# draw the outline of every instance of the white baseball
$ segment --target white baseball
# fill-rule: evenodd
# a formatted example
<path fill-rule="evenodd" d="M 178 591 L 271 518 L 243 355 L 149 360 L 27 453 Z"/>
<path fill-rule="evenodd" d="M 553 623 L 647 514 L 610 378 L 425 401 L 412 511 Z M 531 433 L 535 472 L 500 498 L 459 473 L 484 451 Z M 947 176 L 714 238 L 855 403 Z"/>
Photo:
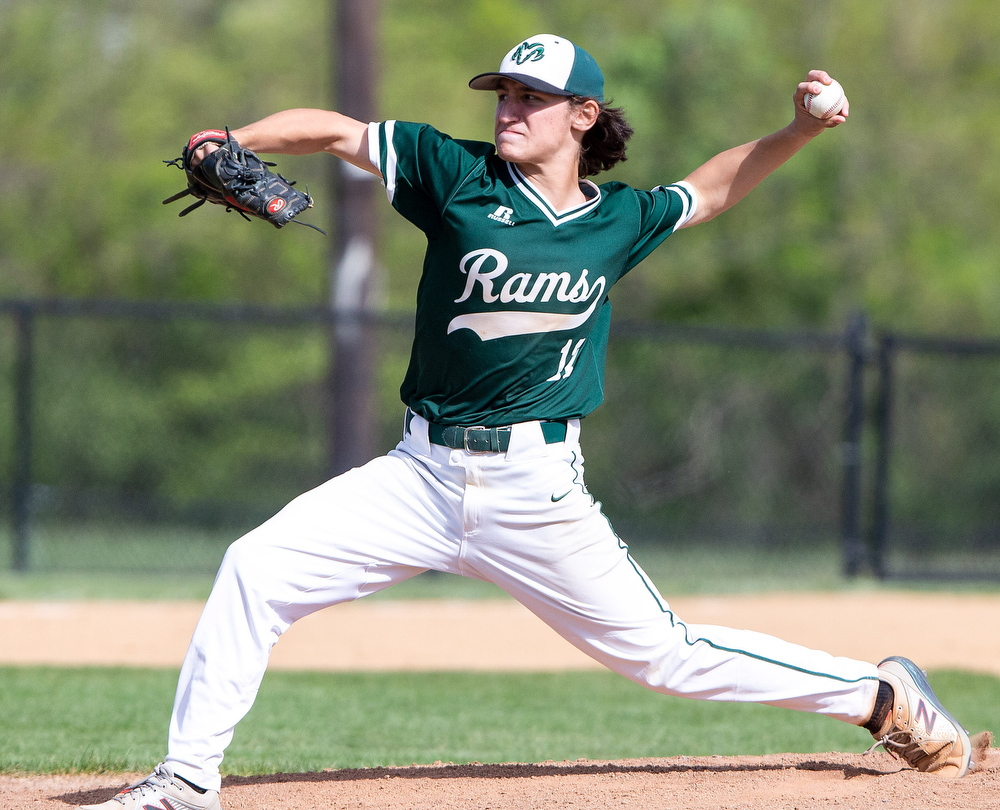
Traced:
<path fill-rule="evenodd" d="M 843 88 L 835 79 L 830 85 L 824 85 L 822 91 L 818 94 L 807 93 L 804 98 L 805 109 L 814 117 L 822 119 L 827 119 L 839 113 L 843 107 L 846 98 Z"/>

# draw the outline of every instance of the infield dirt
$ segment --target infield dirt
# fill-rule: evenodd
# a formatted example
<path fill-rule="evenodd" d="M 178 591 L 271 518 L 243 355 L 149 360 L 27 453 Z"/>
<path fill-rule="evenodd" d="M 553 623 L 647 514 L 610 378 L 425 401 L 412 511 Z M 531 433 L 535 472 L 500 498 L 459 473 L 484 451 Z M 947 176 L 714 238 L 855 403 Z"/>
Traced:
<path fill-rule="evenodd" d="M 905 810 L 942 807 L 975 810 L 1000 807 L 1000 752 L 992 748 L 977 768 L 962 780 L 948 781 L 906 769 L 886 754 L 817 753 L 758 757 L 686 757 L 629 761 L 435 765 L 225 778 L 222 800 L 224 810 L 311 810 L 341 808 L 524 810 L 528 808 L 665 808 L 785 809 L 826 808 Z M 519 606 L 507 601 L 455 602 L 404 602 L 384 600 L 335 608 L 300 621 L 275 648 L 272 667 L 288 669 L 414 669 L 547 670 L 589 667 L 592 663 Z M 730 597 L 691 597 L 672 600 L 672 607 L 687 621 L 751 628 L 842 655 L 872 660 L 887 654 L 905 654 L 928 668 L 952 668 L 1000 674 L 1000 596 L 850 592 L 829 594 L 776 594 Z M 0 602 L 0 664 L 110 664 L 178 666 L 201 607 L 199 603 Z M 0 808 L 7 810 L 62 810 L 105 799 L 141 774 L 0 777 Z M 151 625 L 159 628 L 155 646 L 144 643 Z"/>

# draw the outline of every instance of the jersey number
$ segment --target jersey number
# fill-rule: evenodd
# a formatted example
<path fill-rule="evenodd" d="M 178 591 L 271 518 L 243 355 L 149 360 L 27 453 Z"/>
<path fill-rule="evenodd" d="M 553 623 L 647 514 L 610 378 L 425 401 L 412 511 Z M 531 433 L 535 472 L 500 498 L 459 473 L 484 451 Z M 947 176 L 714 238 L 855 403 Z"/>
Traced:
<path fill-rule="evenodd" d="M 578 340 L 575 344 L 571 338 L 562 348 L 559 368 L 557 372 L 546 381 L 556 381 L 568 378 L 572 374 L 577 358 L 586 338 Z"/>

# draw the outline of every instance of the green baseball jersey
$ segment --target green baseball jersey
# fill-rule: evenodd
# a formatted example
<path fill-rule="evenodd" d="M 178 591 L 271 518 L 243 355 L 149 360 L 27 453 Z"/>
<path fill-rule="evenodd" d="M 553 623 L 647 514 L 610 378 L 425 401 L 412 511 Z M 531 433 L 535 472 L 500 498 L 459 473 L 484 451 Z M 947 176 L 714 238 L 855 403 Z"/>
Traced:
<path fill-rule="evenodd" d="M 695 212 L 694 190 L 683 182 L 643 192 L 616 181 L 599 185 L 581 180 L 587 201 L 571 210 L 557 211 L 514 165 L 497 158 L 493 144 L 452 139 L 427 125 L 388 120 L 368 128 L 370 159 L 380 170 L 391 205 L 426 234 L 427 248 L 417 295 L 415 334 L 408 369 L 401 387 L 402 401 L 426 419 L 443 424 L 496 426 L 537 419 L 584 417 L 602 402 L 604 368 L 611 313 L 608 290 Z"/>

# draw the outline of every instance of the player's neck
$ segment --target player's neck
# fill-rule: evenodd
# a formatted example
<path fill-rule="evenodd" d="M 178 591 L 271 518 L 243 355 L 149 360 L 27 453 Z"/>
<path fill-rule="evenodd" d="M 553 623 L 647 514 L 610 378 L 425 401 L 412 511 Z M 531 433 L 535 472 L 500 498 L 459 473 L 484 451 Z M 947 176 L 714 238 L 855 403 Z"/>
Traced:
<path fill-rule="evenodd" d="M 569 172 L 563 167 L 520 163 L 516 166 L 537 191 L 541 193 L 557 213 L 575 208 L 585 203 L 587 199 L 575 171 Z"/>

